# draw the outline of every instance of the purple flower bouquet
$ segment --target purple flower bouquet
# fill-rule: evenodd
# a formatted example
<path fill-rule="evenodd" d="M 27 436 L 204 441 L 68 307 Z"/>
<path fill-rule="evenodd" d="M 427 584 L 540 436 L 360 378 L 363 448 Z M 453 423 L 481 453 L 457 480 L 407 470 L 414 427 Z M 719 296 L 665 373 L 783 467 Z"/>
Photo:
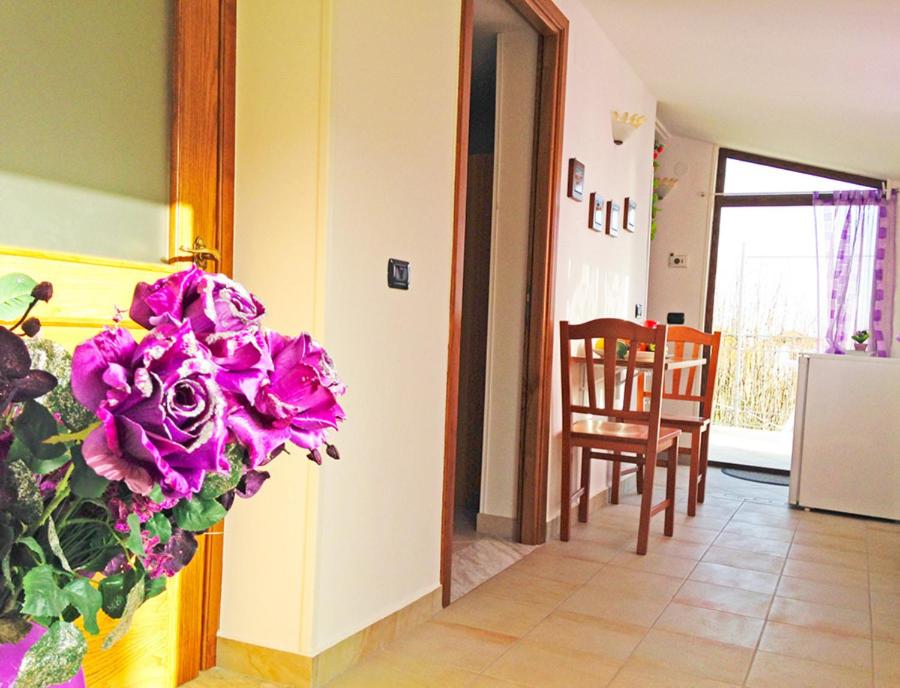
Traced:
<path fill-rule="evenodd" d="M 28 637 L 38 637 L 15 667 L 0 667 L 0 675 L 15 675 L 18 687 L 58 685 L 77 675 L 87 646 L 82 632 L 72 623 L 80 617 L 85 632 L 98 634 L 98 611 L 122 620 L 103 642 L 106 648 L 119 640 L 140 604 L 165 590 L 165 581 L 189 564 L 197 548 L 196 536 L 220 521 L 237 497 L 253 497 L 269 476 L 263 467 L 291 443 L 307 450 L 309 459 L 321 464 L 323 452 L 340 458 L 326 436 L 345 417 L 337 398 L 345 392 L 326 351 L 306 333 L 292 339 L 263 328 L 264 306 L 243 286 L 225 277 L 193 268 L 136 288 L 129 316 L 147 330 L 140 342 L 118 323 L 79 345 L 71 358 L 57 345 L 35 337 L 41 326 L 31 309 L 52 297 L 52 286 L 18 274 L 0 277 L 0 320 L 16 322 L 12 328 L 0 327 L 0 566 L 4 580 L 0 593 L 0 665 L 6 649 Z M 32 634 L 34 625 L 48 629 Z"/>

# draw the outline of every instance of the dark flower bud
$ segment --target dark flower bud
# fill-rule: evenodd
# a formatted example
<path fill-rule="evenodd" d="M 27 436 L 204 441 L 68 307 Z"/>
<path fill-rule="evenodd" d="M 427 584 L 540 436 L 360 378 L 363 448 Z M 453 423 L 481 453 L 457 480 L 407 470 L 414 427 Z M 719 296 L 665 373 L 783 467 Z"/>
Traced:
<path fill-rule="evenodd" d="M 314 462 L 318 465 L 322 465 L 322 457 L 318 449 L 313 449 L 307 456 L 308 459 Z"/>
<path fill-rule="evenodd" d="M 35 317 L 28 318 L 22 323 L 21 328 L 25 335 L 29 337 L 33 337 L 37 335 L 41 328 L 41 324 L 39 319 Z"/>
<path fill-rule="evenodd" d="M 53 295 L 53 285 L 49 282 L 45 281 L 36 285 L 31 292 L 31 297 L 39 301 L 49 301 Z"/>
<path fill-rule="evenodd" d="M 335 460 L 340 460 L 340 453 L 335 445 L 327 444 L 326 447 L 326 452 L 328 456 Z"/>

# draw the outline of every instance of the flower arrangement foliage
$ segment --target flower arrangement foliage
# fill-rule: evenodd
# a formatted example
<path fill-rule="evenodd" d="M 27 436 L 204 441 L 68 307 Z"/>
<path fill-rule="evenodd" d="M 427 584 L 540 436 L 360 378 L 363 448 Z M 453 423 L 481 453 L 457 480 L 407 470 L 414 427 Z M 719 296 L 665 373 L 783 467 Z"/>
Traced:
<path fill-rule="evenodd" d="M 654 174 L 653 187 L 651 201 L 651 228 L 650 237 L 652 241 L 655 238 L 657 230 L 657 223 L 656 216 L 660 210 L 658 204 L 660 199 L 659 190 L 659 181 L 656 175 L 656 170 L 661 166 L 658 159 L 666 147 L 658 141 L 654 143 L 653 160 L 653 166 Z"/>
<path fill-rule="evenodd" d="M 139 605 L 164 591 L 167 578 L 181 571 L 197 552 L 197 536 L 221 520 L 237 497 L 252 498 L 270 475 L 263 468 L 291 443 L 306 449 L 310 459 L 321 465 L 323 451 L 336 460 L 340 455 L 326 437 L 345 417 L 338 400 L 345 390 L 326 351 L 306 333 L 292 338 L 263 328 L 264 306 L 243 286 L 225 277 L 193 268 L 136 288 L 129 316 L 147 331 L 139 341 L 118 322 L 78 346 L 72 356 L 57 344 L 37 337 L 41 323 L 30 315 L 35 306 L 52 298 L 52 285 L 17 274 L 0 278 L 0 319 L 16 324 L 0 328 L 0 591 L 0 643 L 17 643 L 37 624 L 48 630 L 23 658 L 15 685 L 19 688 L 60 684 L 77 673 L 87 647 L 84 635 L 74 623 L 79 618 L 85 632 L 97 635 L 99 611 L 121 622 L 103 641 L 107 648 L 125 634 Z"/>
<path fill-rule="evenodd" d="M 859 344 L 863 344 L 867 342 L 870 337 L 870 333 L 866 330 L 858 330 L 851 335 L 851 339 L 855 342 Z"/>

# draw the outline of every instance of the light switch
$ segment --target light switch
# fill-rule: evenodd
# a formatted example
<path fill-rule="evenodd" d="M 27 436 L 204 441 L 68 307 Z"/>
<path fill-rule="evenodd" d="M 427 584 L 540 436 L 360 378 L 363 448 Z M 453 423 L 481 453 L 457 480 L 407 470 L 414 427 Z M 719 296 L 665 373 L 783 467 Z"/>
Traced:
<path fill-rule="evenodd" d="M 387 278 L 389 287 L 395 289 L 408 290 L 410 277 L 410 262 L 391 258 L 388 262 Z"/>

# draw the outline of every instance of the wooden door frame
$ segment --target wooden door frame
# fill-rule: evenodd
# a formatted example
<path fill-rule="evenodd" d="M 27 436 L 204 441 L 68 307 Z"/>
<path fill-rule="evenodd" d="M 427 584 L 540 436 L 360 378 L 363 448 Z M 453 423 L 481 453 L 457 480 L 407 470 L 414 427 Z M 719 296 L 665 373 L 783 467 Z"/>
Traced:
<path fill-rule="evenodd" d="M 536 109 L 531 243 L 529 253 L 530 284 L 527 300 L 525 362 L 523 395 L 518 533 L 521 542 L 540 545 L 546 538 L 547 482 L 549 456 L 550 410 L 554 332 L 554 293 L 566 74 L 568 49 L 568 20 L 551 0 L 506 0 L 541 35 Z M 474 27 L 474 0 L 462 0 L 455 177 L 445 429 L 441 545 L 441 581 L 444 606 L 450 602 L 457 441 L 464 260 L 472 46 Z"/>
<path fill-rule="evenodd" d="M 234 138 L 235 124 L 236 0 L 178 0 L 175 6 L 173 47 L 170 194 L 170 258 L 198 237 L 222 255 L 216 270 L 230 275 L 233 267 Z M 177 684 L 196 678 L 200 671 L 215 666 L 221 599 L 223 526 L 221 522 L 200 538 L 194 561 L 181 574 L 178 632 Z"/>

